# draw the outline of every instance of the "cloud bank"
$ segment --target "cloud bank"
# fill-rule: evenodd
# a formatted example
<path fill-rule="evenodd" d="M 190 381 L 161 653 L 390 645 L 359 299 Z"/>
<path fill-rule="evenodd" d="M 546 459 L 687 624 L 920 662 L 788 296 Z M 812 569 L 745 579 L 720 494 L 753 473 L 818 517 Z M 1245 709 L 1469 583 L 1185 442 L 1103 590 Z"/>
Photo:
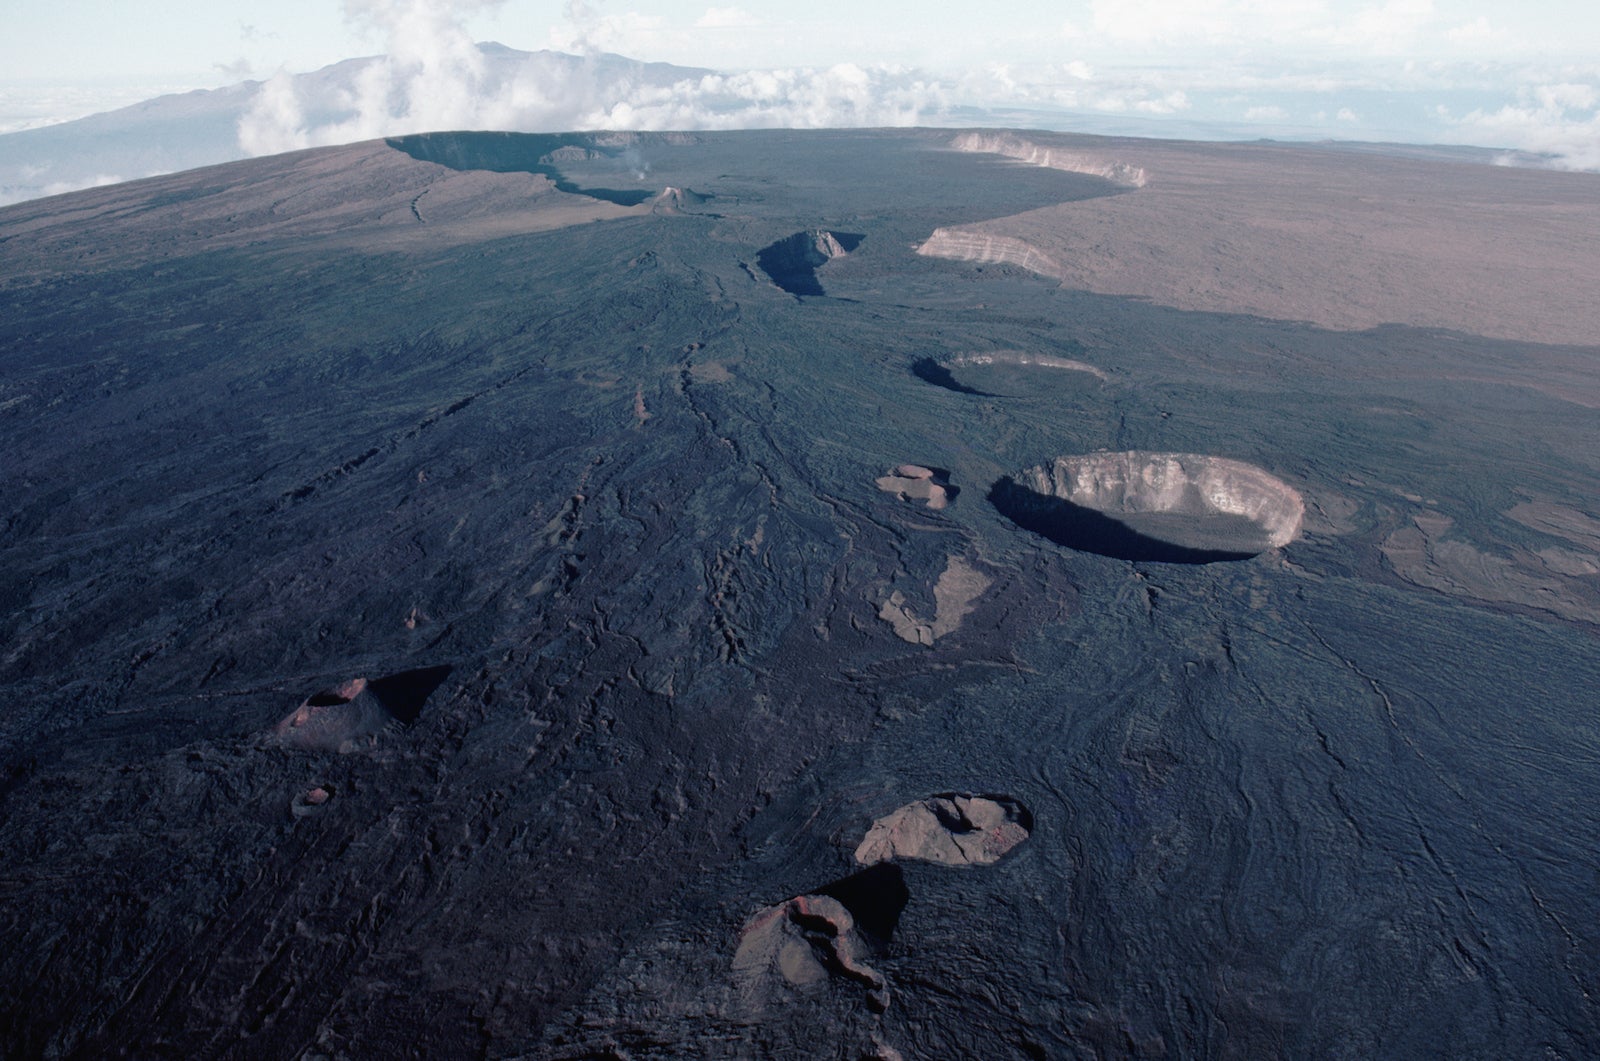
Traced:
<path fill-rule="evenodd" d="M 1600 171 L 1600 88 L 1595 83 L 1561 82 L 1523 88 L 1518 102 L 1490 110 L 1475 110 L 1454 123 L 1472 140 L 1513 144 L 1521 149 L 1552 155 L 1566 168 Z"/>
<path fill-rule="evenodd" d="M 622 54 L 763 56 L 850 55 L 847 45 L 881 55 L 872 26 L 897 16 L 896 5 L 862 10 L 860 34 L 795 37 L 791 30 L 813 14 L 790 9 L 785 24 L 718 0 L 671 23 L 662 16 L 602 9 L 606 0 L 570 0 L 560 25 L 537 29 L 557 51 L 526 52 L 476 41 L 471 27 L 524 11 L 490 0 L 345 0 L 344 16 L 378 54 L 301 73 L 151 99 L 121 110 L 82 115 L 135 100 L 97 96 L 87 88 L 0 88 L 0 205 L 107 182 L 290 150 L 450 128 L 525 131 L 947 126 L 1010 127 L 1214 140 L 1272 138 L 1471 144 L 1506 150 L 1510 161 L 1600 170 L 1600 64 L 1589 56 L 1557 61 L 1549 49 L 1511 61 L 1519 46 L 1498 15 L 1470 17 L 1435 0 L 1080 0 L 1028 35 L 973 40 L 944 68 L 863 62 L 795 63 L 729 71 L 627 59 Z"/>
<path fill-rule="evenodd" d="M 448 67 L 397 64 L 391 59 L 371 60 L 330 98 L 308 95 L 302 81 L 283 74 L 265 83 L 239 124 L 239 146 L 253 156 L 431 130 L 488 129 L 513 131 L 719 129 L 787 127 L 904 126 L 930 120 L 947 107 L 945 86 L 906 71 L 841 64 L 823 69 L 784 69 L 721 74 L 652 67 L 616 56 L 491 52 L 483 67 L 455 66 L 459 81 L 441 80 Z"/>
<path fill-rule="evenodd" d="M 633 61 L 604 51 L 604 45 L 638 30 L 637 16 L 600 16 L 578 0 L 568 4 L 569 24 L 561 42 L 576 55 L 554 52 L 525 53 L 473 41 L 465 19 L 493 4 L 476 0 L 346 0 L 346 17 L 382 35 L 385 54 L 358 63 L 337 78 L 314 80 L 282 73 L 265 82 L 239 125 L 239 146 L 246 154 L 257 155 L 432 130 L 468 128 L 525 131 L 580 129 L 730 129 L 760 127 L 899 126 L 925 119 L 945 105 L 943 86 L 906 70 L 842 63 L 833 66 L 724 73 Z M 705 29 L 738 28 L 754 20 L 738 7 L 712 7 L 700 18 Z"/>
<path fill-rule="evenodd" d="M 1102 69 L 1081 58 L 1022 65 L 989 63 L 938 76 L 907 67 L 853 63 L 723 72 L 626 60 L 607 49 L 669 42 L 685 32 L 652 15 L 601 12 L 584 0 L 569 0 L 565 24 L 550 37 L 569 52 L 523 52 L 474 42 L 466 20 L 498 5 L 498 0 L 345 0 L 346 17 L 383 41 L 384 54 L 310 75 L 279 75 L 263 83 L 238 125 L 238 148 L 249 156 L 433 130 L 470 128 L 514 131 L 715 129 L 976 124 L 1016 124 L 1162 135 L 1157 119 L 1186 119 L 1187 126 L 1167 135 L 1300 137 L 1335 134 L 1354 139 L 1475 143 L 1544 154 L 1556 165 L 1600 169 L 1600 69 L 1565 71 L 1563 79 L 1533 68 L 1415 62 L 1381 64 L 1369 57 L 1415 41 L 1422 28 L 1439 22 L 1432 0 L 1387 0 L 1362 6 L 1340 25 L 1330 25 L 1312 5 L 1261 5 L 1255 0 L 1155 0 L 1092 3 L 1088 27 L 1062 26 L 1063 39 L 1130 42 L 1158 47 L 1178 41 L 1245 47 L 1265 37 L 1331 47 L 1361 42 L 1369 59 L 1297 74 L 1292 63 L 1272 70 L 1241 61 L 1203 70 L 1170 64 Z M 760 21 L 737 6 L 711 6 L 695 20 L 694 32 L 741 32 Z M 1469 42 L 1493 33 L 1483 18 L 1456 26 L 1456 36 Z M 1085 116 L 1122 117 L 1123 125 L 1073 122 Z M 1495 93 L 1480 88 L 1487 79 L 1503 86 Z"/>

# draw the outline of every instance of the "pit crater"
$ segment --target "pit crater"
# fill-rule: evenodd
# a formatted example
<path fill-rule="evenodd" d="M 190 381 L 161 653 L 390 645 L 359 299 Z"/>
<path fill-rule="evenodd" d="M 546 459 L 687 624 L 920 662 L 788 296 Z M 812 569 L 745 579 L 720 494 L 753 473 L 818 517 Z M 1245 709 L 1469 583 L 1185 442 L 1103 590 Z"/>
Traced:
<path fill-rule="evenodd" d="M 990 489 L 989 502 L 1016 524 L 1066 548 L 1123 560 L 1197 564 L 1243 560 L 1286 545 L 1300 536 L 1305 511 L 1299 491 L 1262 469 L 1240 461 L 1200 454 L 1129 451 L 1066 456 L 1000 480 Z"/>

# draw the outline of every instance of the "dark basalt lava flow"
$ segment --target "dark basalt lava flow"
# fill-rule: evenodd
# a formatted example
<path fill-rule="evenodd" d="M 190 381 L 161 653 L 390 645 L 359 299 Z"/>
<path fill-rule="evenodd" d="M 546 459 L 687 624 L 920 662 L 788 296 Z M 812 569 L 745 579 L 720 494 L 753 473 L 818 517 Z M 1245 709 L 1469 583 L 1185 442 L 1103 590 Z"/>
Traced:
<path fill-rule="evenodd" d="M 1097 177 L 952 149 L 948 132 L 536 136 L 451 134 L 300 152 L 0 209 L 0 1010 L 0 1057 L 1057 1058 L 1600 1056 L 1600 702 L 1600 429 L 1578 383 L 1600 351 L 1397 327 L 1347 332 L 1076 292 L 1004 261 L 918 257 L 931 232 L 1085 199 L 1159 194 Z M 1233 561 L 1190 564 L 1027 525 L 1013 490 Z M 1445 198 L 1461 183 L 1566 189 L 1572 177 L 1318 151 L 1310 167 L 1424 170 Z M 1265 188 L 1280 178 L 1282 145 L 1186 145 L 1183 155 Z M 908 365 L 954 366 L 974 351 L 1005 351 L 1014 398 Z M 820 231 L 865 237 L 823 268 L 827 297 L 793 295 Z M 1263 470 L 1304 505 L 1266 518 L 1241 469 Z M 1046 136 L 1062 156 L 1116 155 L 1118 142 Z M 1311 213 L 1325 188 L 1300 168 L 1296 199 Z"/>

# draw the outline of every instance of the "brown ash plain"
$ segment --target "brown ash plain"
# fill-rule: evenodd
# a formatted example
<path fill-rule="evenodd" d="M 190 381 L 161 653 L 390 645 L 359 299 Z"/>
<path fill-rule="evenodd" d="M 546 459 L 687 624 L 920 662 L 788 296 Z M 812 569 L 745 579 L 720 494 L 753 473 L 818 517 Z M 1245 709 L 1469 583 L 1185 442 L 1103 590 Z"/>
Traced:
<path fill-rule="evenodd" d="M 1600 302 L 1600 178 L 1354 150 L 913 131 L 544 135 L 445 133 L 253 160 L 0 209 L 0 1053 L 7 1057 L 364 1058 L 1587 1058 L 1600 1048 Z M 1029 494 L 1029 468 L 1133 468 L 1143 479 Z M 1209 467 L 1270 493 L 1273 521 L 1204 479 Z"/>

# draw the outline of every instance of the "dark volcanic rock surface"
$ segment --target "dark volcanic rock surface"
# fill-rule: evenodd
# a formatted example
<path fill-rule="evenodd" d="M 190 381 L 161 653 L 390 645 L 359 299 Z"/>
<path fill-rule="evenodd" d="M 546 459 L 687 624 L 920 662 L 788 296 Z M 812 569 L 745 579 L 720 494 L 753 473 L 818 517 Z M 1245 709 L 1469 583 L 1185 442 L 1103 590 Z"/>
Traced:
<path fill-rule="evenodd" d="M 382 143 L 256 160 L 0 210 L 0 1053 L 5 1056 L 492 1057 L 1586 1057 L 1600 1052 L 1600 743 L 1593 723 L 1600 686 L 1600 433 L 1581 378 L 1600 350 L 1398 327 L 1347 331 L 1086 294 L 1008 264 L 917 256 L 934 229 L 1150 189 L 950 150 L 933 132 L 428 140 L 410 154 Z M 1210 454 L 1260 467 L 1304 496 L 1302 537 L 1228 564 L 1180 565 L 1079 552 L 1020 527 L 984 498 L 1017 469 L 1095 451 Z M 1003 793 L 1029 831 L 1000 861 L 964 870 L 912 860 L 859 869 L 852 855 L 874 822 L 933 793 Z M 1013 398 L 932 373 L 979 349 L 1075 360 L 1106 374 Z M 802 300 L 772 284 L 758 257 L 799 231 L 864 235 Z M 970 491 L 943 510 L 906 502 L 874 481 L 910 462 Z M 1242 181 L 1279 179 L 1248 147 L 1192 148 Z M 668 213 L 588 191 L 659 191 L 693 187 Z M 286 743 L 277 727 L 303 709 L 340 737 Z M 1306 152 L 1293 193 L 1314 211 L 1319 152 Z M 1447 195 L 1466 167 L 1403 162 Z M 650 162 L 648 186 L 618 168 L 618 151 Z"/>

